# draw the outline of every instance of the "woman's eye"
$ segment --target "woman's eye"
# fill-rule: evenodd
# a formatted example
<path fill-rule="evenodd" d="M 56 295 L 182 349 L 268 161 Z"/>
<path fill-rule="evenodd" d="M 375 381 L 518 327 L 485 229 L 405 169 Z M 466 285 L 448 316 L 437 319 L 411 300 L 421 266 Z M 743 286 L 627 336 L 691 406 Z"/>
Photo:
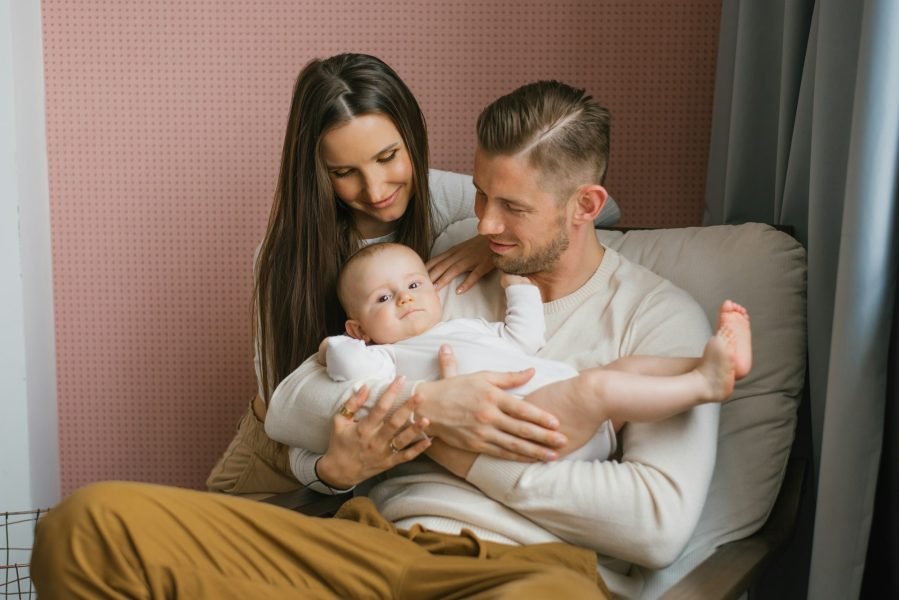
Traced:
<path fill-rule="evenodd" d="M 381 303 L 389 301 L 390 297 L 390 295 L 386 294 L 381 296 L 380 295 L 377 299 L 377 303 Z"/>
<path fill-rule="evenodd" d="M 348 176 L 351 172 L 351 170 L 347 169 L 348 170 L 344 170 L 332 171 L 333 176 L 337 178 L 342 178 Z"/>
<path fill-rule="evenodd" d="M 386 163 L 392 161 L 396 156 L 399 150 L 395 149 L 393 151 L 386 155 L 378 159 L 379 164 L 380 163 Z"/>
<path fill-rule="evenodd" d="M 416 289 L 420 287 L 420 283 L 418 282 L 413 282 L 409 284 L 408 289 Z"/>

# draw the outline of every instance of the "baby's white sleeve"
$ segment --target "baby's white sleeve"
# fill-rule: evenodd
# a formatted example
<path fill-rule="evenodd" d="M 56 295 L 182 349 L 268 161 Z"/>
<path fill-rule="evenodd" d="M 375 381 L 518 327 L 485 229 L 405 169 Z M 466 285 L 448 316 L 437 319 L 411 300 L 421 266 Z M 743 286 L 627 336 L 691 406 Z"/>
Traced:
<path fill-rule="evenodd" d="M 504 322 L 496 324 L 498 334 L 503 338 L 514 342 L 526 353 L 533 355 L 545 345 L 545 319 L 540 292 L 536 285 L 516 284 L 506 287 L 507 308 Z"/>
<path fill-rule="evenodd" d="M 328 340 L 326 355 L 326 368 L 329 376 L 335 381 L 347 381 L 372 378 L 391 380 L 396 376 L 396 365 L 391 355 L 386 348 L 379 346 L 367 346 L 363 341 L 346 336 L 330 336 Z"/>

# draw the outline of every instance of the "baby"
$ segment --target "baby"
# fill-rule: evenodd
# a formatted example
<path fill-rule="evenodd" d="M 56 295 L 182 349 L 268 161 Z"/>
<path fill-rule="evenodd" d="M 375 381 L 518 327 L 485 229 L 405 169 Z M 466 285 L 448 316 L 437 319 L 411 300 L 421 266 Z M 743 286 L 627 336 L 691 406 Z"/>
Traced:
<path fill-rule="evenodd" d="M 443 307 L 422 260 L 408 247 L 388 242 L 365 247 L 346 262 L 338 281 L 338 296 L 347 314 L 346 336 L 332 336 L 322 342 L 317 357 L 335 381 L 375 378 L 389 380 L 400 374 L 419 381 L 439 378 L 438 349 L 443 343 L 452 345 L 460 375 L 482 370 L 518 371 L 532 366 L 536 373 L 527 384 L 507 391 L 522 396 L 547 384 L 579 375 L 570 365 L 533 356 L 544 345 L 544 313 L 539 289 L 524 277 L 502 274 L 501 281 L 507 297 L 507 312 L 503 323 L 492 323 L 474 317 L 443 321 Z M 602 393 L 595 398 L 598 407 L 607 419 L 591 440 L 567 458 L 605 458 L 615 450 L 615 432 L 627 421 L 645 422 L 665 419 L 701 403 L 722 402 L 732 394 L 735 380 L 746 376 L 751 366 L 751 335 L 747 311 L 737 304 L 726 300 L 720 308 L 718 330 L 709 340 L 701 358 L 649 357 L 624 357 L 598 369 L 603 375 Z"/>

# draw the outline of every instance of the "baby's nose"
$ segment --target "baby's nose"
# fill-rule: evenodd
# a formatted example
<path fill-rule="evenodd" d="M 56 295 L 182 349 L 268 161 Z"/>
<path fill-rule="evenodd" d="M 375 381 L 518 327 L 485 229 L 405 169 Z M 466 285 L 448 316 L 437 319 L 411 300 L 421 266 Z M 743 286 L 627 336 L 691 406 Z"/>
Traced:
<path fill-rule="evenodd" d="M 414 301 L 414 297 L 410 294 L 408 293 L 404 293 L 399 296 L 398 300 L 400 305 L 403 305 L 408 303 Z"/>

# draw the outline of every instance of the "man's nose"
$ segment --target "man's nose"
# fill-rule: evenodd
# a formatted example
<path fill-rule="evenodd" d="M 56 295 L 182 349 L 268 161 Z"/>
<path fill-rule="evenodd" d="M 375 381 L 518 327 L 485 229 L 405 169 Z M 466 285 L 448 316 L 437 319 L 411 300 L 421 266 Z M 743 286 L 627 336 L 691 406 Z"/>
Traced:
<path fill-rule="evenodd" d="M 485 236 L 501 234 L 504 228 L 495 208 L 489 202 L 485 202 L 481 208 L 478 215 L 479 220 L 477 229 L 479 234 Z"/>

